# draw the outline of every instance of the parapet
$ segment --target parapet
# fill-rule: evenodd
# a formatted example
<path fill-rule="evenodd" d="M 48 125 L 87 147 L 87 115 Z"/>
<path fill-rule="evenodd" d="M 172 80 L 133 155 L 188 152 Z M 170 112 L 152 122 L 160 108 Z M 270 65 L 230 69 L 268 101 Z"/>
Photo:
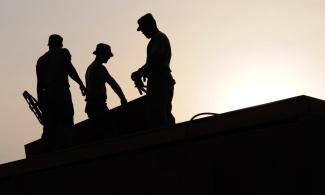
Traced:
<path fill-rule="evenodd" d="M 296 97 L 266 104 L 243 109 L 178 124 L 173 127 L 134 131 L 91 143 L 45 155 L 25 159 L 0 166 L 0 193 L 7 194 L 96 194 L 102 193 L 113 194 L 180 194 L 234 194 L 243 193 L 266 194 L 325 194 L 323 161 L 322 155 L 324 151 L 325 125 L 325 101 L 306 96 Z"/>

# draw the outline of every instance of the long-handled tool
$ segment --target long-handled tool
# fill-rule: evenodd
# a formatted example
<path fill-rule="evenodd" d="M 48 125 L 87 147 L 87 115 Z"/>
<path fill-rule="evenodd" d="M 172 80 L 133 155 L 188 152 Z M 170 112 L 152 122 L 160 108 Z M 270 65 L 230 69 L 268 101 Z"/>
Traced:
<path fill-rule="evenodd" d="M 41 124 L 43 125 L 42 116 L 42 112 L 40 108 L 39 107 L 38 101 L 31 95 L 26 91 L 24 91 L 23 94 L 23 96 L 27 102 L 31 111 L 32 111 L 40 123 Z"/>

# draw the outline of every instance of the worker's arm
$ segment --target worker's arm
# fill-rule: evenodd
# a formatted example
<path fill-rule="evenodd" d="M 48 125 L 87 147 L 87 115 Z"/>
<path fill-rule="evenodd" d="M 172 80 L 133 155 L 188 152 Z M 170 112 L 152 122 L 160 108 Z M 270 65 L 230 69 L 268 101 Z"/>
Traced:
<path fill-rule="evenodd" d="M 106 71 L 105 76 L 106 81 L 111 87 L 115 93 L 119 96 L 121 103 L 121 105 L 125 105 L 127 103 L 127 99 L 126 99 L 124 94 L 122 90 L 118 84 L 115 80 L 108 72 L 109 71 Z"/>
<path fill-rule="evenodd" d="M 67 67 L 68 69 L 68 73 L 71 78 L 77 83 L 79 84 L 80 89 L 83 96 L 85 95 L 86 89 L 78 74 L 75 69 L 71 63 L 71 61 Z"/>
<path fill-rule="evenodd" d="M 64 55 L 65 55 L 65 63 L 67 70 L 68 74 L 75 82 L 79 84 L 79 87 L 83 96 L 85 96 L 86 90 L 86 89 L 76 70 L 71 62 L 71 56 L 68 50 L 67 49 Z"/>
<path fill-rule="evenodd" d="M 44 100 L 43 93 L 44 95 L 43 91 L 44 87 L 43 81 L 44 83 L 42 76 L 41 70 L 39 66 L 39 64 L 37 64 L 36 67 L 37 84 L 37 97 L 40 109 L 42 110 L 44 109 L 44 105 L 43 102 L 44 104 L 43 98 Z"/>
<path fill-rule="evenodd" d="M 168 38 L 164 35 L 160 35 L 150 40 L 147 50 L 147 54 L 146 63 L 140 68 L 131 75 L 131 77 L 136 78 L 141 78 L 145 81 L 149 74 L 158 69 L 159 70 L 163 68 L 163 63 L 162 63 L 166 57 L 165 54 L 167 49 L 170 47 Z M 136 80 L 138 79 L 133 79 Z"/>

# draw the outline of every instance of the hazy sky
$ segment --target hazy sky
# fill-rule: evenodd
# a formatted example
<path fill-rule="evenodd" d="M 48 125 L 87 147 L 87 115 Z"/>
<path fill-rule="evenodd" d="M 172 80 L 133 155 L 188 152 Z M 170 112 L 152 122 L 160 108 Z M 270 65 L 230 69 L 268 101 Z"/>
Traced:
<path fill-rule="evenodd" d="M 111 45 L 114 56 L 107 64 L 107 68 L 122 88 L 128 100 L 140 97 L 130 78 L 130 74 L 145 63 L 147 40 L 141 33 L 136 31 L 138 18 L 148 12 L 152 13 L 156 19 L 160 30 L 166 33 L 170 40 L 173 54 L 171 66 L 176 82 L 173 109 L 177 122 L 188 121 L 193 115 L 203 112 L 214 112 L 221 113 L 304 94 L 325 100 L 325 0 L 199 0 L 195 1 L 185 0 L 72 0 L 0 0 L 0 23 L 1 29 L 0 44 L 0 84 L 1 88 L 0 117 L 0 164 L 11 161 L 25 158 L 24 145 L 41 137 L 42 127 L 30 111 L 21 94 L 26 89 L 36 97 L 36 80 L 35 65 L 38 58 L 48 50 L 47 45 L 48 35 L 55 33 L 62 35 L 64 39 L 64 46 L 70 50 L 73 63 L 83 81 L 86 69 L 95 56 L 91 55 L 97 43 L 103 42 Z M 70 82 L 75 112 L 75 123 L 87 119 L 84 110 L 85 103 L 75 82 Z M 109 108 L 119 106 L 119 99 L 108 86 Z"/>

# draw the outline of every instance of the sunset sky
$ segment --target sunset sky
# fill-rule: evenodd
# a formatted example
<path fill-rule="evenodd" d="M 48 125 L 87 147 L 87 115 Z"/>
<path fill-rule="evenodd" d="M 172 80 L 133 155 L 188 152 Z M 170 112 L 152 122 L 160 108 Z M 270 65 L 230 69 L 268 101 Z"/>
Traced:
<path fill-rule="evenodd" d="M 129 101 L 140 97 L 131 80 L 129 75 L 145 63 L 147 40 L 142 33 L 136 31 L 138 18 L 149 12 L 155 17 L 159 28 L 169 37 L 173 54 L 171 64 L 172 73 L 176 81 L 173 109 L 177 122 L 188 121 L 193 115 L 203 112 L 211 112 L 222 113 L 300 95 L 306 95 L 325 100 L 325 0 L 319 0 L 156 0 L 43 0 L 0 0 L 0 69 L 0 84 L 1 88 L 0 105 L 0 164 L 25 158 L 24 145 L 41 137 L 42 127 L 31 112 L 22 96 L 22 91 L 27 90 L 36 97 L 36 78 L 35 67 L 37 59 L 48 50 L 47 45 L 48 36 L 54 33 L 62 35 L 64 39 L 64 47 L 68 48 L 72 56 L 72 62 L 84 82 L 85 70 L 95 57 L 92 53 L 97 43 L 103 42 L 111 45 L 114 56 L 108 63 L 106 67 L 120 85 Z M 85 102 L 79 91 L 78 85 L 70 81 L 75 111 L 75 123 L 79 122 L 88 118 L 84 112 Z M 119 99 L 108 86 L 108 104 L 111 109 L 119 105 Z"/>

